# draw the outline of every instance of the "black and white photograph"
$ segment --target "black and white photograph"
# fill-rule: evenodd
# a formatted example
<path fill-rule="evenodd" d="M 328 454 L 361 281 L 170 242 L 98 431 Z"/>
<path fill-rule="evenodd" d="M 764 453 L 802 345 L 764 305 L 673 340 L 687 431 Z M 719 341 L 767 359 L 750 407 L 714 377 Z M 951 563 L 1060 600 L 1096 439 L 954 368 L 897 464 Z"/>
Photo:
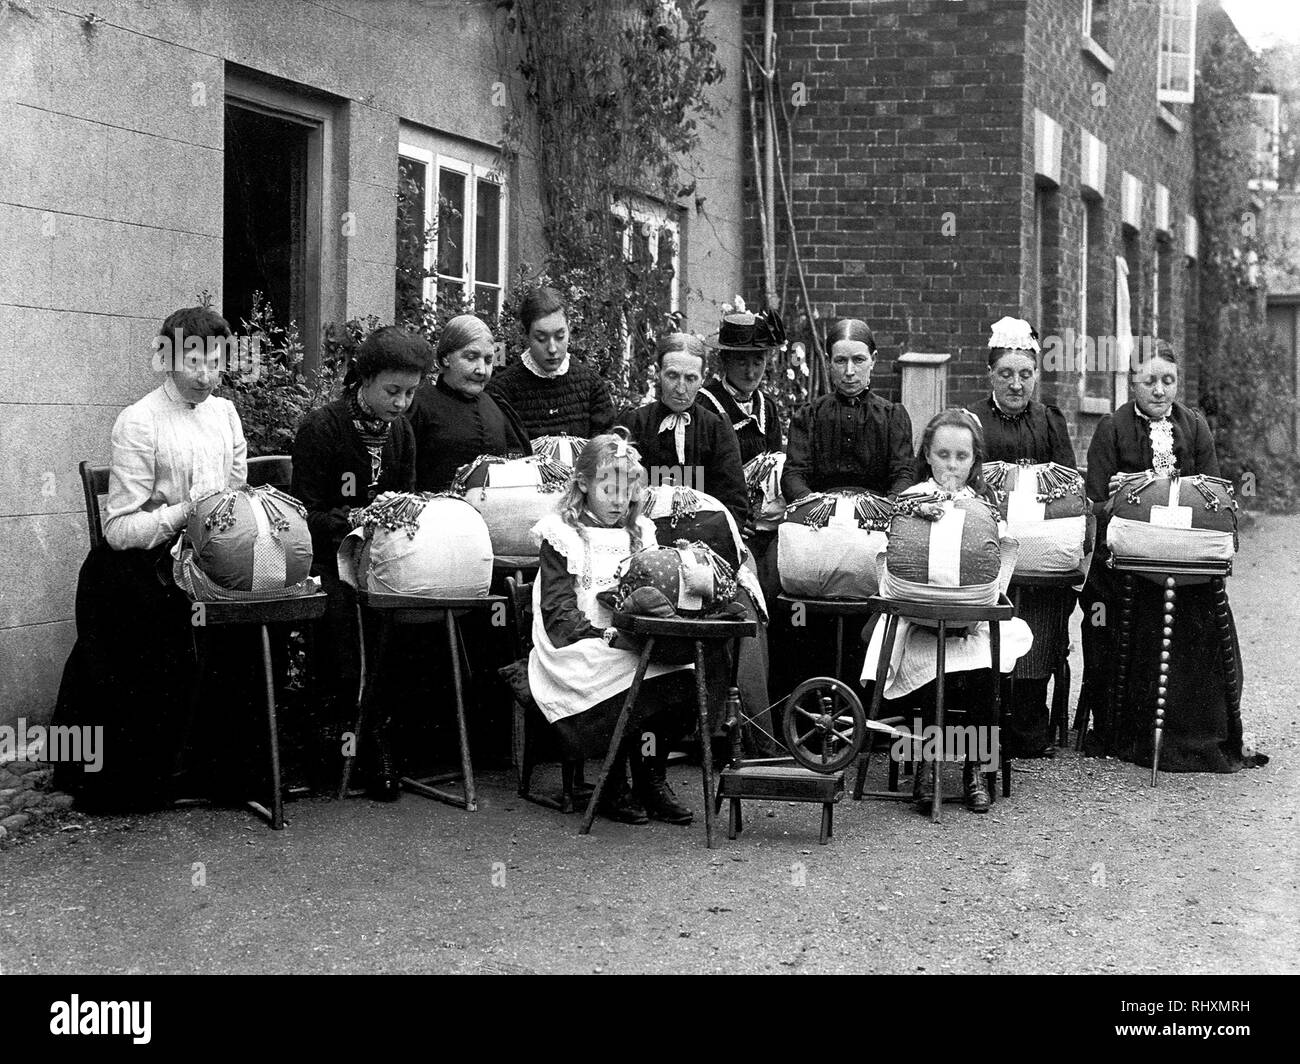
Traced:
<path fill-rule="evenodd" d="M 940 992 L 1011 1032 L 1077 1035 L 1082 1046 L 1200 1040 L 1227 1052 L 1269 1030 L 1265 976 L 1300 974 L 1300 4 L 1285 0 L 82 0 L 0 0 L 0 969 L 26 996 L 18 1044 L 170 1044 L 177 1027 L 238 1008 L 234 980 L 199 1001 L 170 975 L 1112 975 L 1051 985 L 962 980 Z M 316 999 L 317 1016 L 386 994 L 365 984 Z"/>

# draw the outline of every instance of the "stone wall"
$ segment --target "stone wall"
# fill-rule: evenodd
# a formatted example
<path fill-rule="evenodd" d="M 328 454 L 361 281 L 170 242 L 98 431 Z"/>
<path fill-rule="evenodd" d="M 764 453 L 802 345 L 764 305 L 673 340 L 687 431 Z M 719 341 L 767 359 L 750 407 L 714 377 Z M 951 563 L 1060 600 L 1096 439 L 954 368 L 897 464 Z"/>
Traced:
<path fill-rule="evenodd" d="M 397 144 L 405 122 L 490 153 L 499 141 L 503 113 L 492 105 L 494 84 L 508 76 L 496 42 L 497 4 L 353 0 L 311 5 L 290 0 L 182 0 L 173 3 L 103 0 L 86 16 L 40 0 L 0 4 L 0 226 L 6 245 L 0 259 L 0 570 L 0 721 L 47 718 L 73 636 L 73 597 L 88 538 L 77 463 L 107 461 L 109 433 L 118 411 L 157 385 L 150 367 L 150 341 L 164 315 L 210 291 L 221 308 L 223 232 L 224 101 L 228 82 L 260 79 L 323 110 L 329 120 L 317 278 L 321 323 L 368 314 L 392 318 Z M 710 218 L 687 220 L 686 312 L 704 324 L 740 284 L 740 188 L 734 164 L 740 132 L 734 79 L 716 90 L 722 112 L 699 159 Z M 535 168 L 523 157 L 509 176 L 509 268 L 543 259 Z M 739 70 L 739 0 L 711 5 L 724 65 Z M 350 212 L 354 229 L 338 224 Z"/>

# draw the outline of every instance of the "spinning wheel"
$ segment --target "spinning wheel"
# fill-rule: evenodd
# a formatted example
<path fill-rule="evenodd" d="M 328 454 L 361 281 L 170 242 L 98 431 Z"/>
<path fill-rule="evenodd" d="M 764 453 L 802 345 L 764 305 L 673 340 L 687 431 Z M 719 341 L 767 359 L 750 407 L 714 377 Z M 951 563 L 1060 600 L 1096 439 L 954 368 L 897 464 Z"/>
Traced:
<path fill-rule="evenodd" d="M 815 677 L 800 683 L 786 701 L 783 724 L 784 743 L 796 761 L 804 767 L 820 773 L 834 773 L 852 765 L 863 745 L 867 731 L 865 713 L 860 700 L 849 686 L 838 680 L 827 677 Z"/>

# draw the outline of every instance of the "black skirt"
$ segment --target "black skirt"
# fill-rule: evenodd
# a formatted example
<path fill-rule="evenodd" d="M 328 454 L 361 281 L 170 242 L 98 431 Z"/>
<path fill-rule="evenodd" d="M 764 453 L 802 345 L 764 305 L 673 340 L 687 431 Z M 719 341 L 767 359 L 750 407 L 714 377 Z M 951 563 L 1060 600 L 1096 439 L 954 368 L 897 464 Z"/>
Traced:
<path fill-rule="evenodd" d="M 1231 643 L 1230 665 L 1226 668 L 1211 584 L 1179 586 L 1176 595 L 1166 694 L 1166 705 L 1159 768 L 1164 771 L 1229 773 L 1256 762 L 1242 755 L 1242 726 L 1239 713 L 1230 713 L 1227 698 L 1229 676 L 1235 672 L 1236 691 L 1244 691 L 1244 677 L 1235 624 L 1229 611 L 1227 622 Z M 1162 638 L 1163 588 L 1150 580 L 1136 576 L 1126 683 L 1109 735 L 1099 736 L 1109 752 L 1124 760 L 1149 767 L 1152 761 L 1154 712 L 1156 704 Z M 1103 564 L 1099 551 L 1082 594 L 1085 673 L 1081 702 L 1086 704 L 1098 729 L 1110 710 L 1112 667 L 1120 640 L 1120 580 L 1115 572 Z"/>
<path fill-rule="evenodd" d="M 77 638 L 65 667 L 52 724 L 73 727 L 102 727 L 102 767 L 93 773 L 80 764 L 59 763 L 55 771 L 55 786 L 76 795 L 82 804 L 108 808 L 149 808 L 162 802 L 166 785 L 175 770 L 185 737 L 186 712 L 194 666 L 189 630 L 190 604 L 170 579 L 167 548 L 115 551 L 105 544 L 91 551 L 81 568 L 75 602 Z"/>

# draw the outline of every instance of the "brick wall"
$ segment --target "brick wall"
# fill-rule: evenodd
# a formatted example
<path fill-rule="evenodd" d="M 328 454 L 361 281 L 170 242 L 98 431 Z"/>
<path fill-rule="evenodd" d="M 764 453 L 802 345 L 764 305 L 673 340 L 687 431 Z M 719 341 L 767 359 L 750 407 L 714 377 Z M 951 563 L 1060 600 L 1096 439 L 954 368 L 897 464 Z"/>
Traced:
<path fill-rule="evenodd" d="M 1111 0 L 1105 47 L 1115 66 L 1111 72 L 1082 50 L 1082 0 L 1030 0 L 1026 18 L 1025 108 L 1022 135 L 1021 257 L 1028 263 L 1033 230 L 1034 112 L 1035 107 L 1061 125 L 1061 181 L 1058 191 L 1060 248 L 1055 260 L 1056 282 L 1039 328 L 1040 334 L 1060 333 L 1079 322 L 1080 265 L 1078 249 L 1083 221 L 1080 132 L 1084 128 L 1108 146 L 1098 269 L 1089 271 L 1100 294 L 1089 315 L 1103 314 L 1106 335 L 1114 331 L 1115 256 L 1124 254 L 1121 212 L 1121 177 L 1125 171 L 1142 181 L 1141 226 L 1134 240 L 1142 271 L 1137 333 L 1152 333 L 1153 281 L 1158 262 L 1155 223 L 1156 183 L 1168 187 L 1172 236 L 1168 246 L 1170 291 L 1160 296 L 1171 301 L 1167 336 L 1180 352 L 1193 350 L 1187 331 L 1195 322 L 1194 304 L 1187 304 L 1191 287 L 1183 253 L 1185 215 L 1192 211 L 1193 153 L 1190 105 L 1172 104 L 1168 108 L 1184 126 L 1178 133 L 1157 117 L 1158 5 L 1128 0 Z M 1044 375 L 1043 394 L 1066 410 L 1081 462 L 1100 415 L 1080 413 L 1077 374 Z M 1198 393 L 1194 359 L 1184 359 L 1183 399 L 1194 404 Z M 1031 278 L 1025 275 L 1021 292 L 1028 301 Z M 1103 323 L 1092 321 L 1088 332 L 1098 334 Z"/>
<path fill-rule="evenodd" d="M 807 102 L 795 115 L 793 201 L 811 298 L 821 317 L 863 316 L 876 332 L 882 355 L 876 382 L 891 398 L 899 395 L 895 357 L 907 350 L 950 352 L 948 400 L 961 404 L 984 394 L 988 326 L 1004 313 L 1032 317 L 1038 273 L 1034 258 L 1034 108 L 1061 124 L 1062 172 L 1044 242 L 1048 267 L 1039 332 L 1044 336 L 1079 320 L 1079 243 L 1084 211 L 1080 194 L 1080 128 L 1108 144 L 1108 165 L 1094 290 L 1102 293 L 1092 315 L 1114 329 L 1114 255 L 1124 252 L 1120 226 L 1120 175 L 1125 170 L 1143 182 L 1142 220 L 1135 251 L 1143 266 L 1138 330 L 1150 330 L 1156 181 L 1170 188 L 1173 341 L 1184 345 L 1182 232 L 1192 178 L 1190 117 L 1180 134 L 1158 121 L 1156 95 L 1157 5 L 1130 0 L 1112 0 L 1109 41 L 1116 68 L 1108 73 L 1081 51 L 1082 0 L 786 0 L 775 4 L 779 70 L 787 106 L 796 83 L 806 86 Z M 1082 461 L 1097 418 L 1079 413 L 1078 377 L 1044 379 L 1043 396 L 1066 409 Z M 745 138 L 748 290 L 760 294 L 762 262 L 752 164 Z M 744 6 L 746 37 L 757 47 L 761 39 L 763 5 L 747 0 Z M 791 284 L 786 316 L 798 314 L 798 289 Z M 779 218 L 777 247 L 783 249 L 787 230 Z M 1105 88 L 1104 107 L 1094 90 L 1099 81 Z M 1187 393 L 1195 398 L 1194 372 Z"/>
<path fill-rule="evenodd" d="M 908 350 L 950 352 L 949 400 L 962 403 L 980 393 L 982 359 L 977 350 L 990 322 L 1018 305 L 1017 209 L 1024 3 L 933 0 L 787 3 L 776 4 L 779 68 L 788 103 L 793 83 L 804 82 L 808 101 L 795 118 L 794 211 L 812 300 L 822 317 L 862 316 L 872 326 L 881 349 L 875 384 L 887 395 L 898 398 L 897 356 Z M 755 222 L 750 229 L 751 291 L 760 292 L 761 251 Z M 761 39 L 762 4 L 746 3 L 746 28 L 755 42 Z M 784 246 L 785 226 L 780 225 L 778 247 Z"/>

